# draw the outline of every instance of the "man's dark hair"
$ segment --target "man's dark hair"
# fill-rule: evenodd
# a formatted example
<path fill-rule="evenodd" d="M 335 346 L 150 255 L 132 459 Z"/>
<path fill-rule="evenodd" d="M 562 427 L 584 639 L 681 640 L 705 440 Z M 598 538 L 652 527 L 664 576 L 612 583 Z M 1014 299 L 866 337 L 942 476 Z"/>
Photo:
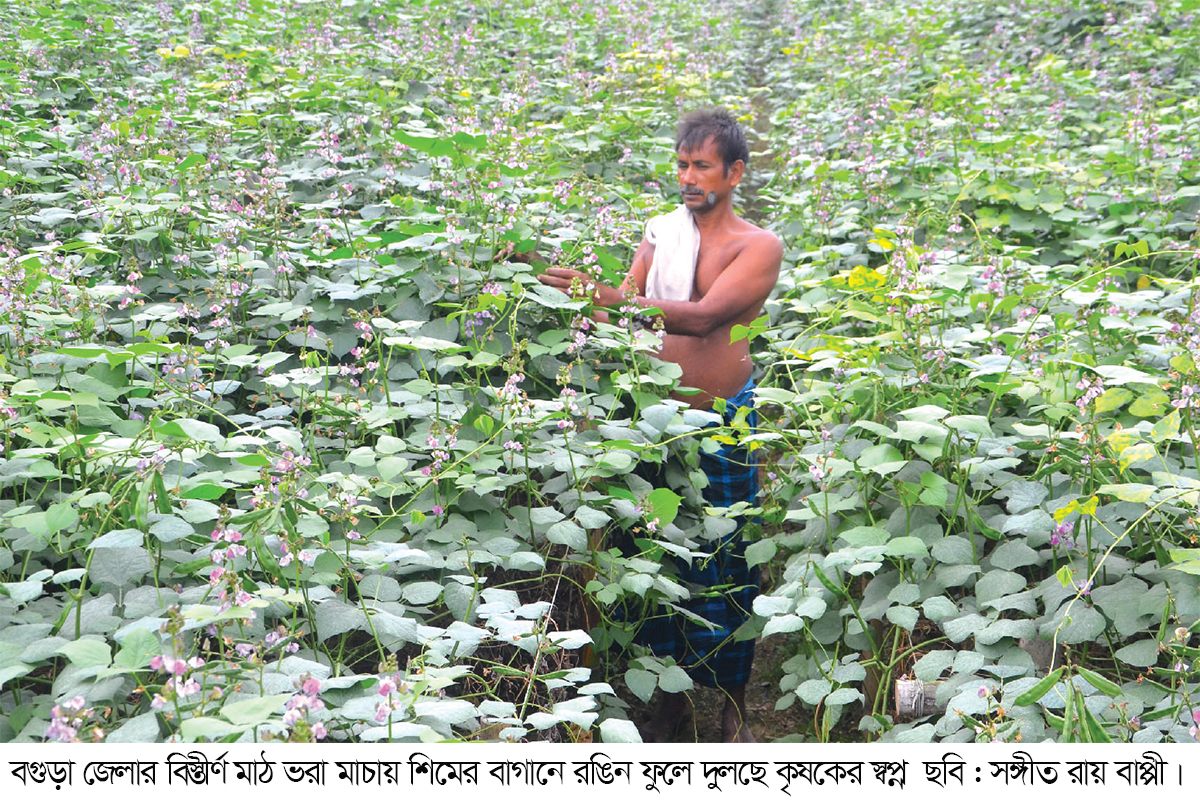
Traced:
<path fill-rule="evenodd" d="M 682 150 L 693 151 L 703 146 L 709 137 L 713 138 L 717 149 L 722 158 L 725 174 L 738 159 L 748 166 L 749 160 L 749 151 L 743 130 L 729 111 L 722 108 L 698 109 L 687 113 L 681 118 L 677 129 L 675 147 L 677 153 Z"/>

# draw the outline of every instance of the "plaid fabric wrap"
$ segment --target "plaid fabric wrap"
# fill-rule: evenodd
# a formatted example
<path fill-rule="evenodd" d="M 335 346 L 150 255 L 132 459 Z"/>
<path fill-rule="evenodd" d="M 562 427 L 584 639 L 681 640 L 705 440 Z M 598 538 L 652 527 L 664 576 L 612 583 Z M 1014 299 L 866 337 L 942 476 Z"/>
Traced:
<path fill-rule="evenodd" d="M 660 657 L 671 656 L 688 671 L 695 682 L 711 687 L 734 688 L 746 686 L 750 677 L 754 648 L 754 640 L 734 642 L 730 637 L 751 613 L 752 602 L 758 594 L 759 570 L 747 565 L 744 554 L 746 545 L 741 536 L 747 519 L 738 517 L 736 529 L 729 534 L 710 542 L 711 557 L 680 565 L 682 578 L 699 595 L 681 604 L 683 608 L 713 624 L 712 628 L 701 625 L 681 614 L 654 616 L 643 624 L 637 639 Z M 717 454 L 701 453 L 700 466 L 710 481 L 702 494 L 713 506 L 730 506 L 741 501 L 756 504 L 758 488 L 756 453 L 736 446 L 722 445 Z M 724 420 L 729 425 L 740 407 L 750 407 L 745 423 L 756 428 L 758 420 L 752 399 L 754 383 L 752 378 L 734 397 L 728 399 Z"/>

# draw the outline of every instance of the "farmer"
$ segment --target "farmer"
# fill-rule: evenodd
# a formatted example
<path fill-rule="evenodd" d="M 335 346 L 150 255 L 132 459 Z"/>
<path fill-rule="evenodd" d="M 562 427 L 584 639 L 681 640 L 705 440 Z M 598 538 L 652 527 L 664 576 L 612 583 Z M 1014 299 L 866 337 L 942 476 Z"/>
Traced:
<path fill-rule="evenodd" d="M 594 283 L 584 272 L 550 266 L 539 280 L 564 291 L 584 284 L 600 307 L 620 307 L 631 293 L 634 306 L 660 309 L 666 333 L 658 357 L 682 367 L 681 386 L 700 390 L 680 398 L 696 408 L 712 409 L 715 397 L 727 401 L 723 416 L 728 424 L 741 407 L 751 407 L 747 423 L 754 426 L 752 362 L 747 339 L 731 343 L 731 326 L 750 324 L 759 314 L 779 275 L 783 247 L 776 236 L 737 217 L 732 206 L 733 191 L 742 179 L 749 157 L 745 136 L 735 119 L 725 109 L 691 111 L 681 119 L 676 136 L 677 174 L 684 203 L 674 211 L 651 220 L 621 288 Z M 733 643 L 731 635 L 749 614 L 758 586 L 758 571 L 745 563 L 741 519 L 735 532 L 712 542 L 713 560 L 684 567 L 683 579 L 705 595 L 686 603 L 687 608 L 716 625 L 714 630 L 670 616 L 649 620 L 639 637 L 660 656 L 673 655 L 699 683 L 721 689 L 726 695 L 722 718 L 722 735 L 725 742 L 753 742 L 744 702 L 753 656 L 753 640 Z M 757 494 L 756 458 L 745 450 L 724 445 L 718 454 L 701 453 L 701 466 L 710 480 L 703 497 L 716 506 L 729 506 L 740 501 L 754 502 Z M 646 737 L 652 741 L 669 739 L 691 711 L 683 694 L 667 694 Z"/>

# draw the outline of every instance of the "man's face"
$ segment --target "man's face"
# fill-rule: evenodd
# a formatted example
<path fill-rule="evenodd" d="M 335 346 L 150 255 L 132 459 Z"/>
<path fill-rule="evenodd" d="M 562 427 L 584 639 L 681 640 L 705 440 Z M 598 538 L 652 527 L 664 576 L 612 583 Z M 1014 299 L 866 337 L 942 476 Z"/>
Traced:
<path fill-rule="evenodd" d="M 737 160 L 727 173 L 714 139 L 710 137 L 700 146 L 693 150 L 681 149 L 677 156 L 677 173 L 684 204 L 696 214 L 712 210 L 723 200 L 729 197 L 740 179 L 743 164 Z"/>

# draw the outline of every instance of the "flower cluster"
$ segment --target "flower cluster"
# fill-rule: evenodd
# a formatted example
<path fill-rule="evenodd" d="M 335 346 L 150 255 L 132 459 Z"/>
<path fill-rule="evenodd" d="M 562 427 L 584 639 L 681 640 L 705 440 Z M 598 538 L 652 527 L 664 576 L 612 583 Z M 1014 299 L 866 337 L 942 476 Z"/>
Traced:
<path fill-rule="evenodd" d="M 376 704 L 375 718 L 376 722 L 386 722 L 393 711 L 401 706 L 399 696 L 408 694 L 409 690 L 408 683 L 397 673 L 391 673 L 380 677 L 378 681 L 377 694 L 383 697 L 384 701 Z"/>
<path fill-rule="evenodd" d="M 301 477 L 312 464 L 312 458 L 306 454 L 297 454 L 289 448 L 284 447 L 269 475 L 264 469 L 264 482 L 253 487 L 250 503 L 255 508 L 265 508 L 280 501 L 285 493 L 300 499 L 308 498 L 308 489 L 298 486 Z"/>
<path fill-rule="evenodd" d="M 158 655 L 150 660 L 150 669 L 156 672 L 160 671 L 168 676 L 168 680 L 152 700 L 152 708 L 157 709 L 163 708 L 171 701 L 195 695 L 201 691 L 201 685 L 190 673 L 205 666 L 205 661 L 197 656 L 186 660 L 166 655 Z"/>
<path fill-rule="evenodd" d="M 1084 393 L 1074 402 L 1076 406 L 1081 412 L 1086 409 L 1088 405 L 1105 392 L 1105 388 L 1102 382 L 1097 378 L 1089 379 L 1085 377 L 1077 383 L 1076 388 Z"/>
<path fill-rule="evenodd" d="M 1181 388 L 1179 398 L 1172 400 L 1171 405 L 1176 408 L 1183 409 L 1200 409 L 1200 387 L 1189 384 L 1184 384 Z"/>
<path fill-rule="evenodd" d="M 1063 521 L 1056 526 L 1052 531 L 1050 539 L 1050 546 L 1067 550 L 1073 549 L 1075 545 L 1073 537 L 1074 521 Z"/>
<path fill-rule="evenodd" d="M 567 349 L 567 354 L 576 355 L 580 354 L 587 343 L 588 337 L 588 333 L 594 326 L 593 322 L 581 313 L 576 315 L 572 321 L 570 334 L 571 336 L 571 342 Z"/>
<path fill-rule="evenodd" d="M 299 691 L 288 700 L 283 717 L 284 724 L 289 730 L 288 741 L 293 742 L 310 742 L 324 739 L 328 734 L 323 721 L 313 719 L 312 713 L 326 710 L 325 704 L 318 696 L 321 690 L 321 683 L 316 677 L 308 677 L 303 682 Z"/>
<path fill-rule="evenodd" d="M 511 374 L 502 387 L 497 390 L 498 401 L 503 405 L 514 409 L 523 415 L 528 415 L 532 409 L 526 393 L 520 389 L 520 385 L 525 379 L 525 375 L 519 372 Z"/>
<path fill-rule="evenodd" d="M 468 317 L 464 326 L 464 331 L 468 337 L 478 337 L 483 335 L 486 324 L 496 319 L 498 313 L 489 306 L 480 306 L 479 308 L 467 313 Z M 502 296 L 502 290 L 499 284 L 495 282 L 486 282 L 481 289 L 481 293 L 486 296 L 497 297 Z"/>
<path fill-rule="evenodd" d="M 85 722 L 94 716 L 94 709 L 85 709 L 86 700 L 81 694 L 51 708 L 51 722 L 45 733 L 45 737 L 50 741 L 67 742 L 76 742 L 80 730 Z M 103 734 L 97 730 L 96 734 Z"/>

